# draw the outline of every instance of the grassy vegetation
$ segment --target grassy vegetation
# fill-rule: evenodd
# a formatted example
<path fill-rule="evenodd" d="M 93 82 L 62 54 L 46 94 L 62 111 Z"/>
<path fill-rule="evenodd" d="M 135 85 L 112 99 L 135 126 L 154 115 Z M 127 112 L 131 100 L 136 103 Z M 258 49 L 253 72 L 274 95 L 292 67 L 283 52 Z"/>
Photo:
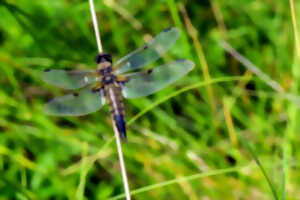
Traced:
<path fill-rule="evenodd" d="M 123 147 L 130 185 L 135 199 L 192 199 L 272 199 L 291 200 L 300 199 L 299 146 L 299 107 L 293 102 L 284 98 L 284 94 L 271 88 L 268 83 L 255 75 L 222 48 L 219 41 L 226 40 L 240 53 L 256 65 L 261 71 L 279 84 L 284 91 L 295 95 L 299 94 L 300 69 L 300 53 L 296 47 L 297 28 L 293 25 L 292 14 L 289 3 L 294 1 L 212 0 L 203 1 L 193 0 L 137 1 L 95 0 L 104 50 L 111 53 L 114 61 L 137 48 L 167 27 L 175 26 L 183 30 L 180 39 L 162 60 L 156 64 L 180 58 L 190 58 L 197 65 L 192 72 L 171 86 L 149 97 L 125 101 L 128 126 L 128 142 Z M 113 131 L 107 106 L 95 113 L 81 117 L 49 117 L 43 113 L 42 108 L 47 101 L 66 92 L 45 83 L 39 77 L 39 72 L 47 68 L 95 69 L 94 59 L 97 50 L 89 8 L 87 0 L 18 1 L 14 0 L 1 0 L 0 6 L 0 199 L 124 199 L 122 181 Z M 296 1 L 294 7 L 295 21 L 299 22 L 300 2 Z"/>

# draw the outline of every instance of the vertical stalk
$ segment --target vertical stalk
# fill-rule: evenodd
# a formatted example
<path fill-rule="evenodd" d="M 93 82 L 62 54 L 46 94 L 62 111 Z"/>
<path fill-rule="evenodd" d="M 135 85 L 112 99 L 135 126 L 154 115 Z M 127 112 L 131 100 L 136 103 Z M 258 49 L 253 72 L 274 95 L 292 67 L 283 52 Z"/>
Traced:
<path fill-rule="evenodd" d="M 115 125 L 114 120 L 112 120 L 113 124 L 113 127 L 115 135 L 117 146 L 120 164 L 123 181 L 125 191 L 126 199 L 126 200 L 130 200 L 131 199 L 127 176 L 126 171 L 121 144 L 120 140 L 120 136 L 118 131 Z M 94 6 L 94 4 L 93 0 L 89 0 L 91 13 L 96 37 L 99 54 L 103 52 L 102 44 L 101 43 L 100 32 L 98 28 L 98 24 Z"/>

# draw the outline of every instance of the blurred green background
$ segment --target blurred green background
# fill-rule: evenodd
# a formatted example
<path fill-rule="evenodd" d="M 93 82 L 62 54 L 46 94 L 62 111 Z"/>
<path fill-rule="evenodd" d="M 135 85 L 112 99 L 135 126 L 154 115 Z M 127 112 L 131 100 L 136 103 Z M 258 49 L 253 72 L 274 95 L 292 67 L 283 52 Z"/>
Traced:
<path fill-rule="evenodd" d="M 167 54 L 155 64 L 182 58 L 192 59 L 196 65 L 193 71 L 177 82 L 152 96 L 125 101 L 128 126 L 128 141 L 123 147 L 130 187 L 135 193 L 132 199 L 170 199 L 174 200 L 195 199 L 300 199 L 299 146 L 299 108 L 293 103 L 285 99 L 285 95 L 269 87 L 267 82 L 254 75 L 220 46 L 219 41 L 226 40 L 239 52 L 255 64 L 264 73 L 280 84 L 285 91 L 297 95 L 300 78 L 299 67 L 299 56 L 295 47 L 295 34 L 289 1 L 219 0 L 177 0 L 140 1 L 128 0 L 95 0 L 104 51 L 111 53 L 115 61 L 143 44 L 165 28 L 175 26 L 183 30 L 180 39 Z M 52 98 L 67 92 L 45 83 L 39 78 L 40 71 L 49 68 L 95 69 L 94 59 L 97 49 L 89 8 L 88 0 L 53 0 L 49 1 L 15 0 L 0 0 L 0 187 L 0 199 L 122 199 L 123 187 L 116 147 L 107 105 L 96 113 L 81 117 L 49 117 L 42 112 L 43 105 Z M 299 23 L 300 2 L 296 0 L 294 10 Z"/>

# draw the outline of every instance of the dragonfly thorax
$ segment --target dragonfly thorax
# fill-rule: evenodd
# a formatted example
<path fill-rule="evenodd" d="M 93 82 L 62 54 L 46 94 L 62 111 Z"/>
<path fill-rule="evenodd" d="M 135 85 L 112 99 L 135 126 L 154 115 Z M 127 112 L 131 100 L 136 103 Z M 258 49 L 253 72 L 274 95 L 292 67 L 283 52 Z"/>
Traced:
<path fill-rule="evenodd" d="M 108 75 L 112 73 L 112 67 L 111 63 L 107 62 L 103 62 L 103 63 L 98 64 L 98 71 L 99 75 L 103 76 Z"/>
<path fill-rule="evenodd" d="M 114 74 L 110 73 L 111 74 L 107 74 L 102 77 L 102 84 L 105 85 L 111 84 L 115 82 L 116 78 L 116 76 Z"/>
<path fill-rule="evenodd" d="M 112 62 L 111 55 L 106 53 L 101 53 L 96 56 L 96 61 L 98 65 L 98 68 L 97 68 L 99 75 L 104 76 L 108 74 L 111 74 L 112 70 Z"/>

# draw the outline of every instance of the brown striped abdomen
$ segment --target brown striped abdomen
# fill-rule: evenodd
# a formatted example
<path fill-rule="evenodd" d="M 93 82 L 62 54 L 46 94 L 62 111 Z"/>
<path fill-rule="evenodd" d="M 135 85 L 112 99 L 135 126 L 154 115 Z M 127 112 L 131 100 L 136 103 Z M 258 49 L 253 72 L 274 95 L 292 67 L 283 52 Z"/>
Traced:
<path fill-rule="evenodd" d="M 124 107 L 123 100 L 121 92 L 121 90 L 120 86 L 115 83 L 114 83 L 104 86 L 106 97 L 109 103 L 110 107 L 111 114 L 114 116 L 116 115 L 125 114 L 124 111 Z"/>
<path fill-rule="evenodd" d="M 114 83 L 108 84 L 104 86 L 105 94 L 110 106 L 110 110 L 113 118 L 120 134 L 121 138 L 126 139 L 126 131 L 125 116 L 124 118 L 125 113 L 122 95 L 120 86 L 115 82 Z"/>

